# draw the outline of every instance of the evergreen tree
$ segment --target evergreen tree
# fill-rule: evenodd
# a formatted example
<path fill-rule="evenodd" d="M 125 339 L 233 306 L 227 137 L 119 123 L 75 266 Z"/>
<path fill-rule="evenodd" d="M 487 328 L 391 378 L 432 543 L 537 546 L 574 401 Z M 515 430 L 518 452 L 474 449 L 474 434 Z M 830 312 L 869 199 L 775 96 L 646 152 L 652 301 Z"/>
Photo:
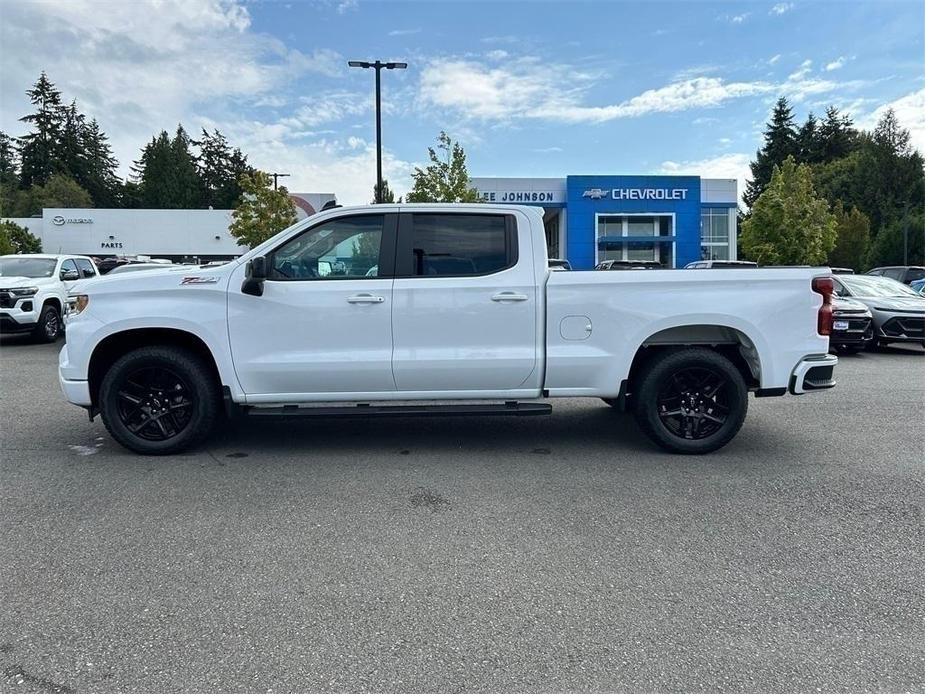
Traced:
<path fill-rule="evenodd" d="M 788 156 L 799 157 L 799 151 L 795 123 L 792 110 L 786 98 L 779 97 L 764 133 L 764 146 L 756 154 L 756 158 L 750 165 L 752 177 L 747 183 L 743 201 L 751 208 L 770 181 L 774 167 L 782 164 Z"/>
<path fill-rule="evenodd" d="M 844 157 L 851 153 L 856 147 L 858 133 L 853 127 L 853 123 L 847 115 L 841 117 L 837 108 L 831 106 L 826 109 L 826 117 L 819 127 L 819 132 L 821 143 L 821 157 L 819 161 L 828 162 Z"/>
<path fill-rule="evenodd" d="M 184 209 L 189 209 L 205 207 L 203 203 L 203 186 L 197 165 L 197 159 L 190 150 L 191 140 L 182 125 L 178 125 L 171 147 L 175 196 L 170 207 Z"/>
<path fill-rule="evenodd" d="M 59 142 L 62 124 L 62 107 L 60 91 L 55 88 L 43 71 L 35 84 L 26 93 L 32 103 L 36 108 L 35 112 L 20 118 L 21 122 L 29 123 L 35 130 L 19 138 L 20 146 L 21 167 L 20 174 L 22 187 L 28 187 L 34 184 L 44 184 L 56 170 L 55 155 Z"/>
<path fill-rule="evenodd" d="M 837 240 L 835 246 L 830 253 L 827 261 L 830 266 L 851 268 L 859 272 L 865 269 L 870 242 L 870 222 L 866 215 L 853 206 L 848 212 L 839 200 L 835 205 L 833 211 L 836 221 Z"/>
<path fill-rule="evenodd" d="M 437 149 L 443 153 L 443 159 L 432 146 L 427 149 L 431 164 L 423 169 L 416 167 L 412 175 L 414 182 L 412 190 L 407 196 L 407 202 L 479 202 L 478 192 L 471 187 L 466 165 L 466 155 L 459 142 L 453 142 L 446 132 L 441 131 L 437 139 Z"/>
<path fill-rule="evenodd" d="M 382 191 L 381 200 L 377 198 L 381 196 L 377 196 L 378 190 L 378 183 L 374 185 L 373 194 L 373 199 L 371 200 L 371 204 L 376 204 L 377 202 L 386 203 L 395 203 L 395 198 L 394 193 L 390 187 L 387 179 L 383 179 L 382 184 Z"/>
<path fill-rule="evenodd" d="M 117 174 L 118 162 L 113 153 L 106 135 L 101 129 L 95 117 L 85 127 L 82 134 L 82 147 L 87 163 L 87 175 L 84 184 L 94 201 L 95 207 L 116 207 L 119 201 L 122 184 Z"/>
<path fill-rule="evenodd" d="M 254 171 L 248 164 L 246 156 L 237 148 L 232 150 L 225 136 L 217 130 L 210 134 L 207 130 L 203 129 L 201 139 L 195 143 L 199 148 L 198 167 L 203 189 L 203 204 L 218 209 L 230 209 L 236 205 L 241 194 L 239 180 L 242 175 Z"/>
<path fill-rule="evenodd" d="M 61 107 L 61 126 L 60 135 L 54 149 L 54 160 L 53 165 L 56 173 L 67 175 L 84 187 L 89 177 L 89 168 L 84 148 L 85 132 L 86 126 L 85 117 L 78 111 L 76 101 L 72 101 L 70 105 Z"/>
<path fill-rule="evenodd" d="M 828 203 L 815 195 L 810 167 L 796 162 L 791 155 L 779 166 L 774 167 L 770 183 L 753 205 L 750 217 L 744 222 L 740 243 L 742 249 L 749 258 L 766 265 L 793 264 L 819 265 L 825 263 L 836 242 L 836 218 L 828 210 Z"/>
<path fill-rule="evenodd" d="M 18 158 L 14 142 L 12 138 L 4 132 L 0 131 L 0 182 L 4 185 L 16 185 L 18 182 Z"/>
<path fill-rule="evenodd" d="M 823 161 L 823 143 L 818 121 L 810 111 L 804 124 L 800 128 L 797 134 L 797 145 L 800 162 L 813 164 Z"/>

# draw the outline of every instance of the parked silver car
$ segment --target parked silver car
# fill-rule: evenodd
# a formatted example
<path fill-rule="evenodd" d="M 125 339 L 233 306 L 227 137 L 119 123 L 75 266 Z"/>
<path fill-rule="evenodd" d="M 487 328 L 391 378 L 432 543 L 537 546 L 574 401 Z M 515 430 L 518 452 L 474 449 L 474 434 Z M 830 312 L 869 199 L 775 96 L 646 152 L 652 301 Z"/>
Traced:
<path fill-rule="evenodd" d="M 833 278 L 836 294 L 841 297 L 851 298 L 867 306 L 872 314 L 874 333 L 873 345 L 883 345 L 893 342 L 916 342 L 925 346 L 925 299 L 902 283 L 888 278 L 866 275 L 839 275 Z"/>

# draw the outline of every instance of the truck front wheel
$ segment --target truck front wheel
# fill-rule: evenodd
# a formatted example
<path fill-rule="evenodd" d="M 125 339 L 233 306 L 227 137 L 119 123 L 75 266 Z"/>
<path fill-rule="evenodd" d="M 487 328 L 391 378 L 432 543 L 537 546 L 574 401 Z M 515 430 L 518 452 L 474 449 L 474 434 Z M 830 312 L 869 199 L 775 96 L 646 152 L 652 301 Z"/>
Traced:
<path fill-rule="evenodd" d="M 127 448 L 137 453 L 149 455 L 173 454 L 188 449 L 205 439 L 213 429 L 220 412 L 219 388 L 208 365 L 192 352 L 174 347 L 165 346 L 140 348 L 125 354 L 114 363 L 102 380 L 99 395 L 100 414 L 106 427 L 114 439 Z"/>
<path fill-rule="evenodd" d="M 701 454 L 715 451 L 727 443 L 736 435 L 746 416 L 748 391 L 741 373 L 727 358 L 712 350 L 701 348 L 689 348 L 666 354 L 649 362 L 640 376 L 633 398 L 636 419 L 643 431 L 658 445 L 671 452 L 687 454 Z"/>

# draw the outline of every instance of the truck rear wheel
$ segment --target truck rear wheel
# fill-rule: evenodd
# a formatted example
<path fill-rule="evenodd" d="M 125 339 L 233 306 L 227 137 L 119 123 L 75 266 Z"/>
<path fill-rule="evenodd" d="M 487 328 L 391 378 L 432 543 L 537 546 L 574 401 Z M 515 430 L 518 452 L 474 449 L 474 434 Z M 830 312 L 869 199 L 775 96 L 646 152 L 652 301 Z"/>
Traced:
<path fill-rule="evenodd" d="M 736 435 L 746 417 L 748 391 L 741 373 L 728 359 L 714 351 L 702 348 L 690 348 L 673 352 L 649 362 L 639 379 L 633 396 L 635 417 L 643 431 L 658 445 L 671 452 L 687 454 L 700 454 L 712 452 L 722 447 Z"/>
<path fill-rule="evenodd" d="M 198 444 L 208 436 L 214 427 L 220 412 L 220 395 L 210 367 L 201 358 L 186 350 L 165 346 L 140 348 L 126 354 L 117 360 L 103 378 L 99 395 L 100 412 L 104 423 L 113 438 L 125 447 L 137 453 L 149 455 L 162 455 L 180 452 Z"/>

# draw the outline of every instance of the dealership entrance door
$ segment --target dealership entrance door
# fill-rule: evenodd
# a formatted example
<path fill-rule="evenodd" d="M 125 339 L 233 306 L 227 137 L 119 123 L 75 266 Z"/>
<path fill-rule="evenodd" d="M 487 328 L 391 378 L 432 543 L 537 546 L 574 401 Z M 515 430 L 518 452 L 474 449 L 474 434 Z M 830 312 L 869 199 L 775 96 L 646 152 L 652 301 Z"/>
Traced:
<path fill-rule="evenodd" d="M 674 267 L 674 216 L 670 214 L 630 214 L 597 214 L 597 254 L 596 263 L 606 260 L 643 261 L 655 261 L 668 268 Z"/>

